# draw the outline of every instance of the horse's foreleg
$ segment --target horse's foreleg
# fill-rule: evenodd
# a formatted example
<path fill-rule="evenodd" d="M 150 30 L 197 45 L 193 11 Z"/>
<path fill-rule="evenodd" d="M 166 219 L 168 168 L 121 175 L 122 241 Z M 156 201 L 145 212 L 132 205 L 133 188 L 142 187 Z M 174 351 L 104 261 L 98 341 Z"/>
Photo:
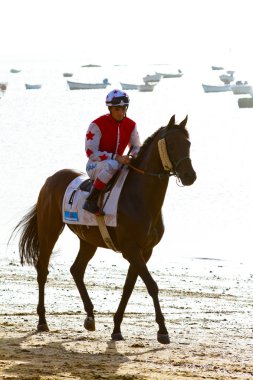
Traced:
<path fill-rule="evenodd" d="M 90 298 L 83 280 L 85 271 L 88 263 L 94 255 L 96 251 L 97 247 L 90 244 L 81 240 L 80 241 L 80 248 L 77 256 L 75 261 L 71 267 L 70 270 L 79 292 L 84 305 L 84 308 L 87 314 L 87 316 L 84 322 L 84 326 L 87 330 L 91 331 L 95 331 L 95 322 L 93 310 L 94 308 Z"/>
<path fill-rule="evenodd" d="M 121 325 L 126 307 L 128 303 L 130 297 L 133 291 L 138 275 L 134 269 L 130 264 L 126 278 L 121 299 L 117 310 L 114 316 L 114 327 L 113 332 L 111 336 L 113 340 L 123 340 L 123 337 L 121 333 Z M 148 261 L 151 256 L 153 248 L 149 250 L 144 252 L 143 251 L 143 255 L 145 262 L 149 262 Z"/>
<path fill-rule="evenodd" d="M 128 251 L 125 250 L 123 254 L 125 258 L 129 261 L 131 265 L 142 279 L 146 286 L 149 293 L 153 300 L 155 311 L 156 317 L 156 321 L 159 327 L 157 335 L 157 340 L 161 343 L 166 344 L 170 343 L 168 332 L 166 328 L 165 323 L 164 317 L 162 313 L 158 296 L 158 292 L 159 292 L 157 284 L 154 280 L 149 271 L 145 262 L 145 261 L 137 247 L 136 246 L 134 250 L 132 246 Z"/>
<path fill-rule="evenodd" d="M 113 331 L 111 335 L 112 339 L 117 341 L 119 340 L 123 340 L 123 337 L 121 333 L 121 325 L 126 307 L 133 290 L 137 279 L 138 275 L 133 269 L 130 264 L 125 282 L 121 299 L 117 310 L 114 316 L 114 327 Z"/>

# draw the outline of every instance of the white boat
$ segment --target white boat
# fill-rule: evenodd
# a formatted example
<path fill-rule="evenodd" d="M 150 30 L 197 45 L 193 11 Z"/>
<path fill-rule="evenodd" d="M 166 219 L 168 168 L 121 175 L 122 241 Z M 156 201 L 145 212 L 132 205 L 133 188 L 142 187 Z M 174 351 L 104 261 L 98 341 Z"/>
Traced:
<path fill-rule="evenodd" d="M 212 70 L 224 70 L 224 67 L 220 66 L 213 66 L 215 65 L 211 66 Z"/>
<path fill-rule="evenodd" d="M 138 89 L 138 85 L 136 84 L 132 84 L 124 83 L 120 82 L 120 84 L 122 88 L 122 90 L 136 90 Z"/>
<path fill-rule="evenodd" d="M 27 89 L 40 89 L 41 88 L 41 84 L 27 84 L 26 82 L 25 87 Z"/>
<path fill-rule="evenodd" d="M 246 97 L 244 98 L 239 98 L 238 100 L 238 104 L 239 108 L 253 108 L 253 97 Z"/>
<path fill-rule="evenodd" d="M 253 93 L 253 86 L 249 85 L 247 81 L 243 82 L 241 81 L 237 81 L 236 83 L 231 85 L 231 87 L 233 94 L 238 95 L 245 94 L 249 94 Z"/>
<path fill-rule="evenodd" d="M 92 68 L 101 67 L 101 65 L 95 64 L 85 64 L 87 65 L 83 65 L 80 67 L 88 68 Z"/>
<path fill-rule="evenodd" d="M 162 76 L 162 74 L 158 73 L 151 75 L 145 75 L 147 76 L 143 77 L 143 81 L 146 83 L 159 82 L 161 80 Z"/>
<path fill-rule="evenodd" d="M 202 86 L 204 90 L 204 92 L 208 93 L 213 92 L 220 92 L 231 91 L 231 86 L 230 84 L 218 85 L 212 85 L 202 84 Z"/>
<path fill-rule="evenodd" d="M 172 73 L 158 73 L 158 72 L 155 74 L 159 74 L 163 77 L 161 78 L 178 78 L 183 76 L 183 74 L 181 70 L 179 69 L 178 68 L 178 72 Z"/>
<path fill-rule="evenodd" d="M 221 74 L 219 77 L 222 82 L 226 84 L 230 84 L 233 80 L 234 82 L 234 71 L 227 71 L 226 74 Z"/>
<path fill-rule="evenodd" d="M 108 81 L 108 79 L 104 79 L 102 83 L 87 83 L 77 82 L 67 81 L 68 85 L 70 90 L 91 89 L 104 89 L 110 84 Z"/>
<path fill-rule="evenodd" d="M 141 92 L 149 92 L 153 91 L 154 88 L 156 84 L 145 83 L 145 84 L 138 85 L 138 90 Z"/>
<path fill-rule="evenodd" d="M 21 72 L 21 70 L 15 69 L 11 69 L 10 72 L 13 73 L 17 73 Z"/>
<path fill-rule="evenodd" d="M 64 74 L 63 72 L 63 77 L 72 77 L 73 75 L 73 73 L 71 73 L 65 72 Z"/>

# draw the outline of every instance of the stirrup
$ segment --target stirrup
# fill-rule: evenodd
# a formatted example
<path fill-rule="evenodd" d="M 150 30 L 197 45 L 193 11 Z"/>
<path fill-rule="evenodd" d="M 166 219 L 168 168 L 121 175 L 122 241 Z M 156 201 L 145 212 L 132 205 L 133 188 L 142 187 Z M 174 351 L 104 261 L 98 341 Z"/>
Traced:
<path fill-rule="evenodd" d="M 99 208 L 95 202 L 89 201 L 86 200 L 83 206 L 81 207 L 85 210 L 91 213 L 96 214 L 98 211 L 99 213 Z"/>

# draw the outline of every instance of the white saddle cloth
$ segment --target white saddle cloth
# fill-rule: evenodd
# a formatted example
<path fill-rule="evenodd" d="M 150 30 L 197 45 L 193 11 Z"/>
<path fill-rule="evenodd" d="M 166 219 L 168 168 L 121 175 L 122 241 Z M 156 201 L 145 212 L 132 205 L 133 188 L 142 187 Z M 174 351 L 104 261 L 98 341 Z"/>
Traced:
<path fill-rule="evenodd" d="M 87 175 L 83 174 L 75 178 L 68 186 L 65 192 L 63 200 L 62 214 L 63 218 L 63 222 L 67 224 L 77 224 L 94 226 L 98 226 L 97 220 L 95 215 L 87 211 L 82 209 L 82 207 L 89 193 L 79 189 L 80 184 L 85 180 L 87 180 Z M 117 213 L 118 201 L 120 193 L 129 170 L 127 167 L 123 167 L 116 183 L 113 188 L 111 192 L 106 193 L 104 197 L 105 204 L 103 210 L 105 213 L 104 219 L 107 226 L 116 227 L 117 225 Z"/>

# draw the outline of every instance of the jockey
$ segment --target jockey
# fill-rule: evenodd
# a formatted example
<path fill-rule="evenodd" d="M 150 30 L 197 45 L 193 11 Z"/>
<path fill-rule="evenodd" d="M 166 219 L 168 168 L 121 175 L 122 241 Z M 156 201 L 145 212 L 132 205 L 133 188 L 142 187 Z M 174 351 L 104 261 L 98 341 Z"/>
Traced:
<path fill-rule="evenodd" d="M 98 199 L 101 192 L 112 177 L 124 164 L 128 164 L 131 160 L 129 156 L 124 154 L 126 147 L 131 147 L 131 156 L 135 157 L 138 153 L 140 146 L 139 136 L 135 122 L 126 116 L 130 100 L 127 94 L 120 90 L 115 89 L 109 92 L 106 98 L 106 106 L 108 107 L 109 113 L 101 116 L 94 120 L 89 126 L 86 134 L 85 147 L 86 153 L 88 160 L 86 167 L 86 171 L 93 183 L 92 188 L 82 208 L 94 214 L 99 214 L 99 208 L 97 204 Z"/>

